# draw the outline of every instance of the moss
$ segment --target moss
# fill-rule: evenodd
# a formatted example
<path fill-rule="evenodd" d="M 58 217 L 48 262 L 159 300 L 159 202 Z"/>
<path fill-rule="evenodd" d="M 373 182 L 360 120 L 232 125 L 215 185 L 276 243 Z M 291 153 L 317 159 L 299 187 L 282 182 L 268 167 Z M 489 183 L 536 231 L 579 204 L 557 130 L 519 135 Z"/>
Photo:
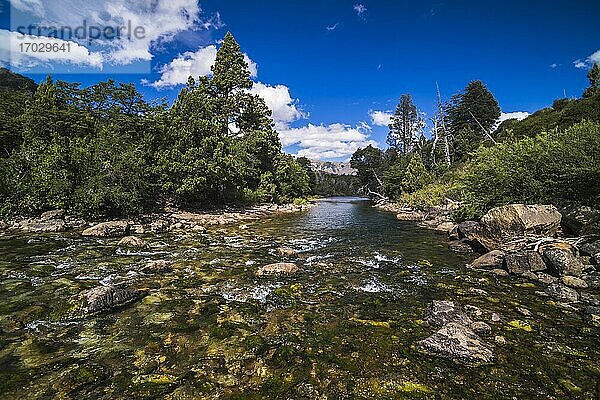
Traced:
<path fill-rule="evenodd" d="M 531 326 L 528 324 L 520 320 L 513 320 L 508 323 L 511 327 L 515 329 L 519 329 L 527 332 L 531 332 L 533 330 Z"/>
<path fill-rule="evenodd" d="M 390 322 L 388 321 L 380 321 L 366 320 L 355 318 L 350 318 L 350 321 L 365 325 L 373 326 L 375 327 L 390 328 Z"/>

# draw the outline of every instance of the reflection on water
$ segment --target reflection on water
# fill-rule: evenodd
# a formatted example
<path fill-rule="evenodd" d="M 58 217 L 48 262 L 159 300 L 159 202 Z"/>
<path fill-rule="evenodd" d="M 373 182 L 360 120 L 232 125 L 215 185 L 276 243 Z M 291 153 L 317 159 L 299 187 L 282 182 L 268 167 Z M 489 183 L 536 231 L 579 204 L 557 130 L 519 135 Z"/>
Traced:
<path fill-rule="evenodd" d="M 513 279 L 495 277 L 464 268 L 465 259 L 448 251 L 444 237 L 396 220 L 393 215 L 372 208 L 367 200 L 355 198 L 325 199 L 307 213 L 253 222 L 245 230 L 237 227 L 214 227 L 205 234 L 187 233 L 143 237 L 151 246 L 142 252 L 117 248 L 118 239 L 92 240 L 73 233 L 58 235 L 0 236 L 0 398 L 13 399 L 71 398 L 75 399 L 166 398 L 170 399 L 349 398 L 594 398 L 598 393 L 600 370 L 599 329 L 582 320 L 577 312 L 561 308 L 536 294 L 543 287 Z M 501 319 L 492 323 L 493 335 L 504 335 L 508 344 L 495 347 L 496 363 L 472 368 L 418 352 L 414 344 L 433 333 L 422 321 L 425 304 L 434 299 L 445 299 L 480 308 L 485 318 L 495 312 Z M 75 313 L 81 291 L 99 285 L 118 284 L 145 293 L 137 302 L 85 319 Z M 256 278 L 257 267 L 274 262 L 294 262 L 300 267 L 300 273 L 291 277 Z M 158 274 L 140 271 L 149 260 L 173 261 L 172 270 Z M 515 329 L 515 319 L 529 326 L 531 330 Z M 293 254 L 280 256 L 278 247 L 293 249 Z M 533 315 L 524 317 L 517 309 L 526 307 Z"/>

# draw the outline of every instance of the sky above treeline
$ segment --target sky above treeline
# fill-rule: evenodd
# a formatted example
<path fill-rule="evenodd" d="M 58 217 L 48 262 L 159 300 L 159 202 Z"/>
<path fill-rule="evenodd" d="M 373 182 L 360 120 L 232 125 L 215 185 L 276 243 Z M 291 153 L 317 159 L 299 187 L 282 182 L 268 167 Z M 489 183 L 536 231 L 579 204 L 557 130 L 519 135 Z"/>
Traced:
<path fill-rule="evenodd" d="M 110 78 L 123 82 L 134 82 L 147 99 L 165 98 L 172 102 L 189 76 L 208 75 L 221 39 L 230 30 L 245 52 L 255 83 L 253 92 L 261 95 L 272 110 L 276 128 L 286 152 L 323 160 L 347 160 L 356 149 L 371 144 L 384 149 L 389 119 L 401 94 L 411 93 L 416 104 L 426 117 L 431 117 L 435 111 L 437 81 L 445 100 L 465 87 L 470 80 L 481 79 L 495 95 L 504 114 L 521 117 L 549 105 L 557 98 L 580 96 L 587 84 L 586 72 L 594 62 L 600 63 L 600 2 L 596 1 L 357 1 L 320 0 L 316 1 L 116 0 L 100 1 L 78 0 L 0 0 L 0 64 L 39 81 L 51 73 L 55 78 L 87 85 Z M 37 47 L 49 46 L 46 53 L 22 48 L 25 43 L 37 43 Z M 77 35 L 68 31 L 83 27 Z M 121 27 L 120 36 L 115 35 L 115 27 Z"/>

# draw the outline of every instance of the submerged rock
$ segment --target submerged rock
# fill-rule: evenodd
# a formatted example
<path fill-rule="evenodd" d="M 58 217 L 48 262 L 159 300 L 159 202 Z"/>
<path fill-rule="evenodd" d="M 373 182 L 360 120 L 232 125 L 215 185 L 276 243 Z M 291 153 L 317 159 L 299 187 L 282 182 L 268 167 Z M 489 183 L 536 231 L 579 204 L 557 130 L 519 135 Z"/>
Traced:
<path fill-rule="evenodd" d="M 431 336 L 418 343 L 426 352 L 448 358 L 460 362 L 469 364 L 484 363 L 490 362 L 495 358 L 490 345 L 486 343 L 471 329 L 457 322 L 452 322 L 444 326 Z"/>
<path fill-rule="evenodd" d="M 569 275 L 574 276 L 580 276 L 584 269 L 584 264 L 575 256 L 576 249 L 568 243 L 553 243 L 541 247 L 540 250 L 549 269 L 555 274 L 559 276 Z"/>
<path fill-rule="evenodd" d="M 517 253 L 508 254 L 505 258 L 506 269 L 511 273 L 520 275 L 529 272 L 534 272 L 543 271 L 547 268 L 541 255 L 534 251 L 525 251 Z"/>
<path fill-rule="evenodd" d="M 167 261 L 163 260 L 152 260 L 147 263 L 141 270 L 142 273 L 150 274 L 168 272 L 172 270 L 171 263 Z"/>
<path fill-rule="evenodd" d="M 505 206 L 494 208 L 484 215 L 481 220 L 481 224 L 488 229 L 490 233 L 497 237 L 512 237 L 532 234 L 544 236 L 552 236 L 556 234 L 561 226 L 561 215 L 555 207 L 551 205 L 535 205 L 511 204 Z"/>
<path fill-rule="evenodd" d="M 574 303 L 579 300 L 579 296 L 577 291 L 564 285 L 559 283 L 554 283 L 556 284 L 552 284 L 546 288 L 546 293 L 555 299 L 561 302 L 570 303 Z"/>
<path fill-rule="evenodd" d="M 433 326 L 438 327 L 453 322 L 469 325 L 472 323 L 471 319 L 451 301 L 438 301 L 436 300 L 429 304 L 425 311 L 424 320 Z"/>
<path fill-rule="evenodd" d="M 119 241 L 118 246 L 124 247 L 141 248 L 146 247 L 146 242 L 140 238 L 139 238 L 135 236 L 126 236 Z"/>
<path fill-rule="evenodd" d="M 85 236 L 108 237 L 115 237 L 124 236 L 128 234 L 130 225 L 127 221 L 111 221 L 98 224 L 83 231 L 82 235 Z"/>
<path fill-rule="evenodd" d="M 457 240 L 455 241 L 451 241 L 449 244 L 449 249 L 454 252 L 459 253 L 470 253 L 474 252 L 472 246 L 468 243 L 462 240 Z"/>
<path fill-rule="evenodd" d="M 296 255 L 299 253 L 295 250 L 287 247 L 280 247 L 278 248 L 277 249 L 277 253 L 282 256 L 287 257 Z"/>
<path fill-rule="evenodd" d="M 477 269 L 494 269 L 501 268 L 503 264 L 505 255 L 503 251 L 498 250 L 494 250 L 487 253 L 470 263 L 470 266 Z"/>
<path fill-rule="evenodd" d="M 114 286 L 97 286 L 82 293 L 83 305 L 81 311 L 85 314 L 93 314 L 128 303 L 138 297 L 138 293 L 134 291 Z"/>
<path fill-rule="evenodd" d="M 282 275 L 291 275 L 296 273 L 300 270 L 297 265 L 293 263 L 274 263 L 276 264 L 271 264 L 260 267 L 256 273 L 257 276 Z"/>

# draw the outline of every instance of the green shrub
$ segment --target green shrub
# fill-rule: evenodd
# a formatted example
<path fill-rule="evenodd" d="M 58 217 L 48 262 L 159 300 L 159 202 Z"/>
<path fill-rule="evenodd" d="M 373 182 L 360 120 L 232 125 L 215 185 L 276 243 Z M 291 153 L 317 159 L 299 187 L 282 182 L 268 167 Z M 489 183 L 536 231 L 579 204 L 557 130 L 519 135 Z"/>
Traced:
<path fill-rule="evenodd" d="M 562 199 L 591 206 L 600 206 L 600 163 L 598 158 L 600 153 L 600 123 L 586 122 L 576 125 L 562 132 L 557 131 L 545 132 L 533 138 L 527 138 L 511 143 L 501 143 L 493 147 L 479 149 L 461 177 L 461 185 L 464 192 L 465 208 L 461 213 L 466 217 L 480 215 L 491 207 L 517 202 L 530 203 L 550 202 L 557 199 Z"/>

